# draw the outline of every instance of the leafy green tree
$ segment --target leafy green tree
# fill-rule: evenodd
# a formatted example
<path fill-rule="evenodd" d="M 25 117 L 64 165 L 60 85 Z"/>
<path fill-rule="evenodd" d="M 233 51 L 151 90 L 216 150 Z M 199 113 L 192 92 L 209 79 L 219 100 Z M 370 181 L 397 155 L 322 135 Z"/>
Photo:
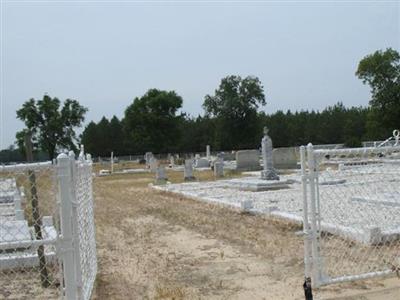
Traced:
<path fill-rule="evenodd" d="M 259 138 L 261 137 L 262 127 L 259 121 L 257 110 L 259 106 L 263 106 L 266 104 L 263 86 L 257 77 L 249 76 L 243 79 L 239 76 L 227 76 L 221 80 L 219 87 L 215 91 L 214 96 L 206 95 L 204 100 L 203 107 L 208 117 L 216 118 L 216 129 L 215 144 L 219 149 L 247 148 L 254 147 L 259 144 Z"/>
<path fill-rule="evenodd" d="M 127 107 L 125 111 L 125 117 L 123 121 L 125 134 L 129 147 L 133 152 L 140 153 L 151 151 L 157 153 L 163 152 L 164 153 L 176 151 L 181 137 L 180 125 L 183 119 L 183 115 L 177 115 L 178 110 L 182 107 L 183 99 L 174 91 L 163 91 L 155 89 L 149 89 L 146 94 L 139 98 L 135 98 L 132 104 Z"/>
<path fill-rule="evenodd" d="M 77 100 L 66 99 L 62 107 L 59 99 L 44 95 L 42 100 L 31 99 L 25 102 L 17 112 L 17 117 L 25 123 L 26 128 L 22 131 L 18 132 L 16 136 L 18 145 L 23 146 L 23 139 L 28 129 L 32 134 L 32 136 L 38 148 L 48 153 L 50 159 L 55 158 L 55 153 L 58 148 L 64 147 L 76 150 L 75 142 L 77 141 L 75 130 L 76 127 L 80 127 L 84 120 L 84 116 L 88 108 L 82 107 Z"/>
<path fill-rule="evenodd" d="M 363 82 L 369 84 L 371 88 L 372 97 L 370 101 L 371 110 L 368 115 L 368 123 L 369 133 L 372 138 L 384 138 L 394 129 L 400 128 L 400 54 L 394 49 L 389 48 L 384 51 L 380 50 L 366 56 L 360 62 L 356 74 Z"/>

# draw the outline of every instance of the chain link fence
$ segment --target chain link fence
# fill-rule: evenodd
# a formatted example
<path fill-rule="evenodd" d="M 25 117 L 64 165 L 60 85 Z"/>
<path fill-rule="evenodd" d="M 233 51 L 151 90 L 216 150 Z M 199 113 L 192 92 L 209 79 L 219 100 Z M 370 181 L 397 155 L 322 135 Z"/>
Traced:
<path fill-rule="evenodd" d="M 400 147 L 364 148 L 328 150 L 314 150 L 310 144 L 307 148 L 307 161 L 305 148 L 301 147 L 302 170 L 303 174 L 305 253 L 306 276 L 312 278 L 314 286 L 380 276 L 398 274 L 400 269 Z"/>
<path fill-rule="evenodd" d="M 89 299 L 92 291 L 97 269 L 94 220 L 93 216 L 92 165 L 90 158 L 86 159 L 82 157 L 76 161 L 73 155 L 69 156 L 62 154 L 53 162 L 23 164 L 0 167 L 0 298 L 11 299 Z"/>
<path fill-rule="evenodd" d="M 56 170 L 51 162 L 0 167 L 0 287 L 0 297 L 11 298 L 35 297 L 40 298 L 58 298 L 61 294 L 60 286 L 62 281 L 59 262 L 56 253 L 56 245 L 58 236 L 60 219 L 58 202 L 56 196 Z"/>
<path fill-rule="evenodd" d="M 79 258 L 79 267 L 77 270 L 77 277 L 78 285 L 81 289 L 82 299 L 90 299 L 91 292 L 94 284 L 97 271 L 97 264 L 96 245 L 94 219 L 92 177 L 92 163 L 90 159 L 85 159 L 82 155 L 77 162 L 73 162 L 73 176 L 75 192 L 75 198 L 73 204 L 73 215 L 75 218 L 76 232 L 78 242 L 76 245 L 76 252 Z"/>

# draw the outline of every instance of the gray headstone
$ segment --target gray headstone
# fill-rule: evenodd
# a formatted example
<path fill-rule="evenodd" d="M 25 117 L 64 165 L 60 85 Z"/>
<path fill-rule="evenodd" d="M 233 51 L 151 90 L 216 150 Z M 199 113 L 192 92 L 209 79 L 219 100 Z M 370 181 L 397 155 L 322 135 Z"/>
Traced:
<path fill-rule="evenodd" d="M 161 184 L 165 184 L 167 182 L 167 178 L 165 168 L 164 166 L 158 166 L 156 169 L 156 177 L 155 184 L 159 185 Z"/>
<path fill-rule="evenodd" d="M 290 169 L 297 168 L 298 166 L 297 161 L 298 163 L 298 153 L 297 148 L 293 147 L 284 147 L 280 148 L 277 148 L 273 149 L 273 163 L 274 167 L 284 169 Z"/>
<path fill-rule="evenodd" d="M 241 150 L 236 152 L 236 166 L 237 170 L 246 171 L 251 171 L 260 170 L 260 159 L 259 161 L 260 154 L 258 150 Z"/>
<path fill-rule="evenodd" d="M 149 167 L 150 167 L 150 162 L 152 157 L 153 159 L 153 155 L 152 152 L 146 152 L 144 156 L 144 158 L 146 162 L 146 166 Z"/>
<path fill-rule="evenodd" d="M 156 170 L 158 166 L 158 162 L 156 158 L 152 157 L 150 159 L 149 168 L 150 166 L 150 171 L 152 172 L 156 172 Z"/>
<path fill-rule="evenodd" d="M 190 181 L 195 179 L 195 177 L 193 175 L 193 164 L 192 159 L 187 159 L 185 160 L 184 171 L 184 180 L 186 181 Z"/>
<path fill-rule="evenodd" d="M 216 178 L 223 177 L 224 175 L 224 171 L 223 166 L 224 166 L 223 162 L 218 161 L 214 163 L 214 175 Z"/>
<path fill-rule="evenodd" d="M 204 158 L 199 158 L 197 159 L 196 160 L 196 168 L 206 168 L 210 166 L 210 164 L 209 160 L 208 160 Z"/>

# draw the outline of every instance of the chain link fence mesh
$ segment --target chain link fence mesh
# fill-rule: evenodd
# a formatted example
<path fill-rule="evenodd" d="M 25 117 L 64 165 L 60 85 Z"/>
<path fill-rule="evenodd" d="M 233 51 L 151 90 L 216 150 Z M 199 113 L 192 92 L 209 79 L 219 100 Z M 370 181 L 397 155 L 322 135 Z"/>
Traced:
<path fill-rule="evenodd" d="M 64 168 L 60 170 L 60 165 L 51 162 L 8 166 L 0 166 L 0 298 L 11 299 L 58 299 L 62 298 L 86 300 L 90 299 L 96 276 L 97 268 L 92 183 L 92 162 L 89 156 L 86 160 L 82 157 L 77 161 L 72 154 L 68 157 L 64 155 Z M 63 194 L 61 190 L 61 179 L 67 184 Z M 73 252 L 72 259 L 67 261 L 65 254 Z M 65 227 L 70 228 L 68 236 L 63 236 Z M 66 276 L 73 279 L 67 283 Z M 60 205 L 69 201 L 70 205 Z M 66 207 L 73 207 L 69 211 Z M 66 169 L 72 171 L 66 173 Z M 72 261 L 72 265 L 67 264 Z"/>
<path fill-rule="evenodd" d="M 314 216 L 310 215 L 311 221 L 314 217 L 317 224 L 314 241 L 317 245 L 313 254 L 313 269 L 321 284 L 325 284 L 399 273 L 400 269 L 400 166 L 399 147 L 387 147 L 386 149 L 334 150 L 327 151 L 321 150 L 314 151 L 316 162 L 316 183 L 315 212 Z"/>
<path fill-rule="evenodd" d="M 82 299 L 90 299 L 91 294 L 97 271 L 97 266 L 96 245 L 95 234 L 92 183 L 92 161 L 80 159 L 75 164 L 75 174 L 74 178 L 75 194 L 76 203 L 74 205 L 77 229 L 77 235 L 79 243 L 79 246 L 76 252 L 79 253 L 80 273 L 79 271 L 78 279 L 81 283 L 82 289 Z"/>
<path fill-rule="evenodd" d="M 0 167 L 0 298 L 6 298 L 16 299 L 20 298 L 33 299 L 55 299 L 61 296 L 60 286 L 62 281 L 60 265 L 57 257 L 56 246 L 59 230 L 59 204 L 57 197 L 57 180 L 54 166 L 50 163 L 20 165 Z"/>

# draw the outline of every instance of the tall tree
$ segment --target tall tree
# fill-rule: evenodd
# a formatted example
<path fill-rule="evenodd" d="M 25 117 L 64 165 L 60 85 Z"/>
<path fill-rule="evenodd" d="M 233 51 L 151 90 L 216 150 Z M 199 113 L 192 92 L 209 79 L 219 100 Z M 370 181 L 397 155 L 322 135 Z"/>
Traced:
<path fill-rule="evenodd" d="M 389 48 L 384 51 L 380 50 L 366 56 L 360 62 L 356 74 L 363 82 L 369 84 L 371 88 L 372 97 L 370 101 L 371 109 L 369 114 L 367 127 L 372 138 L 382 138 L 388 135 L 391 130 L 396 129 L 400 127 L 400 54 L 394 49 Z"/>
<path fill-rule="evenodd" d="M 258 121 L 257 108 L 266 104 L 263 87 L 260 81 L 257 77 L 249 76 L 243 79 L 239 76 L 227 76 L 221 80 L 221 83 L 213 96 L 206 95 L 203 105 L 207 116 L 217 118 L 216 137 L 216 146 L 221 149 L 243 148 L 254 147 L 259 141 L 262 129 Z"/>
<path fill-rule="evenodd" d="M 118 155 L 127 154 L 125 153 L 124 152 L 124 148 L 123 146 L 124 142 L 123 127 L 121 122 L 115 115 L 111 118 L 109 126 L 110 143 L 111 143 L 110 147 L 114 153 L 114 155 Z"/>
<path fill-rule="evenodd" d="M 17 117 L 25 123 L 26 128 L 22 131 L 18 132 L 16 136 L 18 145 L 22 146 L 24 134 L 28 129 L 32 134 L 33 138 L 37 143 L 38 148 L 48 153 L 50 159 L 55 158 L 55 153 L 57 148 L 65 147 L 76 150 L 77 137 L 75 132 L 75 128 L 80 126 L 84 120 L 84 116 L 88 109 L 80 105 L 78 101 L 70 99 L 66 99 L 62 107 L 59 99 L 44 95 L 42 100 L 31 99 L 25 102 L 17 112 Z"/>
<path fill-rule="evenodd" d="M 102 150 L 99 147 L 99 139 L 101 138 L 98 133 L 97 125 L 95 122 L 91 121 L 85 128 L 81 135 L 81 141 L 85 148 L 85 152 L 89 153 L 93 155 L 99 155 L 98 151 Z"/>
<path fill-rule="evenodd" d="M 135 98 L 132 104 L 125 109 L 124 128 L 130 147 L 134 152 L 141 153 L 146 151 L 150 151 L 158 153 L 162 152 L 165 153 L 178 150 L 177 149 L 181 134 L 180 129 L 180 124 L 183 118 L 183 115 L 177 115 L 178 110 L 182 107 L 182 99 L 175 91 L 163 91 L 155 89 L 150 89 L 146 94 L 139 98 Z"/>

